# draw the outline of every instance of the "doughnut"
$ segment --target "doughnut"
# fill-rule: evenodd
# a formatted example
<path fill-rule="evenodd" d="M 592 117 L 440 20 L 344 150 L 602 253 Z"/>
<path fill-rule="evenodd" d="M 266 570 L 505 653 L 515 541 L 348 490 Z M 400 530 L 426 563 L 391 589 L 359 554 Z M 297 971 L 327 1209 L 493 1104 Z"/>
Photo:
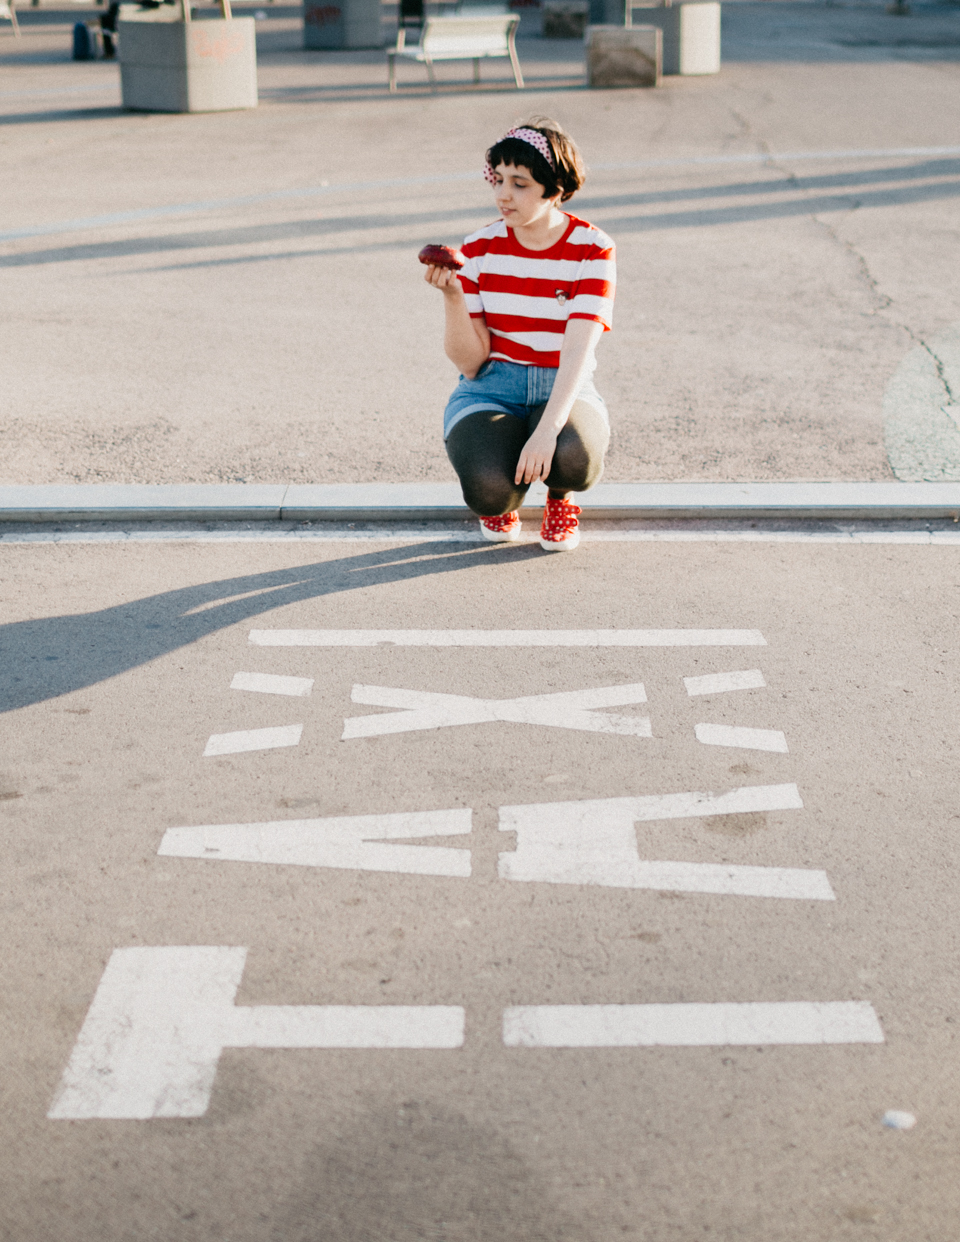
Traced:
<path fill-rule="evenodd" d="M 419 261 L 425 265 L 432 265 L 457 271 L 465 264 L 465 258 L 461 252 L 445 245 L 429 244 L 422 248 L 418 255 Z"/>

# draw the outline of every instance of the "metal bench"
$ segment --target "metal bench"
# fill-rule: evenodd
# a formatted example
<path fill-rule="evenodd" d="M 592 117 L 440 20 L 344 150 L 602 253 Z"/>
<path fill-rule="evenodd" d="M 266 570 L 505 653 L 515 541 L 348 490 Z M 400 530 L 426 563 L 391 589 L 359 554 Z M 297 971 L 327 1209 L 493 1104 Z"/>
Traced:
<path fill-rule="evenodd" d="M 523 89 L 524 83 L 515 48 L 515 38 L 520 16 L 509 14 L 503 15 L 439 17 L 425 18 L 419 45 L 406 47 L 406 28 L 401 25 L 395 47 L 387 51 L 389 91 L 396 92 L 396 58 L 401 57 L 425 64 L 431 87 L 437 87 L 433 66 L 434 61 L 472 59 L 474 63 L 473 83 L 480 82 L 480 59 L 509 56 L 518 90 Z"/>

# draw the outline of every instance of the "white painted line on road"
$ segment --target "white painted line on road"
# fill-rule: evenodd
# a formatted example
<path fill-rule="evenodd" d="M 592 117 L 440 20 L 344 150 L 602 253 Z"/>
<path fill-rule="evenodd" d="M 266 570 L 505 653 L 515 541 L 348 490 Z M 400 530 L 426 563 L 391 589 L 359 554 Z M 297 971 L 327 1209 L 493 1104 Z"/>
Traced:
<path fill-rule="evenodd" d="M 365 647 L 380 645 L 454 647 L 663 647 L 686 646 L 766 646 L 766 641 L 757 630 L 707 630 L 685 629 L 659 630 L 386 630 L 301 630 L 255 629 L 250 631 L 249 643 L 259 646 Z"/>
<path fill-rule="evenodd" d="M 0 544 L 33 544 L 200 543 L 204 544 L 320 542 L 338 544 L 478 544 L 490 552 L 491 546 L 474 530 L 451 530 L 419 531 L 385 526 L 379 529 L 340 529 L 334 522 L 284 529 L 272 521 L 266 529 L 190 530 L 188 522 L 175 529 L 126 529 L 99 531 L 28 531 L 0 532 Z M 759 527 L 745 530 L 720 529 L 676 530 L 582 530 L 583 543 L 624 542 L 657 543 L 750 543 L 860 545 L 868 544 L 960 547 L 960 529 L 925 531 L 876 529 L 806 530 L 765 530 Z M 521 536 L 520 542 L 534 544 L 538 538 Z"/>
<path fill-rule="evenodd" d="M 247 950 L 239 946 L 124 947 L 112 953 L 47 1116 L 52 1119 L 137 1119 L 202 1116 L 207 1109 L 221 1052 L 225 1047 L 451 1049 L 463 1046 L 465 1010 L 452 1006 L 274 1006 L 234 1007 L 234 999 L 242 976 Z"/>
<path fill-rule="evenodd" d="M 309 696 L 314 683 L 314 679 L 258 673 L 237 672 L 229 688 L 262 693 L 302 697 Z"/>
<path fill-rule="evenodd" d="M 302 723 L 292 725 L 240 731 L 211 735 L 202 756 L 207 757 L 269 749 L 296 746 L 300 743 L 303 727 Z"/>
<path fill-rule="evenodd" d="M 766 683 L 760 670 L 735 671 L 682 678 L 689 697 L 695 696 L 766 687 Z"/>
<path fill-rule="evenodd" d="M 827 1002 L 680 1003 L 671 1004 L 518 1006 L 505 1010 L 503 1017 L 503 1044 L 514 1047 L 595 1047 L 786 1045 L 884 1043 L 884 1034 L 873 1007 L 865 1001 Z"/>
<path fill-rule="evenodd" d="M 383 844 L 397 839 L 463 835 L 471 833 L 472 810 L 459 808 L 450 810 L 238 824 L 170 828 L 164 835 L 157 853 L 162 856 L 317 867 L 438 876 L 469 877 L 472 871 L 470 850 L 447 847 Z"/>
<path fill-rule="evenodd" d="M 601 707 L 634 704 L 647 701 L 643 683 L 499 700 L 488 700 L 456 695 L 423 692 L 377 686 L 353 685 L 351 699 L 354 703 L 404 709 L 390 714 L 349 717 L 345 721 L 341 740 L 491 722 L 510 722 L 648 738 L 652 736 L 650 721 L 644 717 L 618 715 L 592 710 Z"/>
<path fill-rule="evenodd" d="M 835 900 L 825 871 L 770 867 L 641 860 L 635 826 L 637 822 L 802 808 L 802 802 L 795 784 L 741 787 L 723 794 L 691 793 L 508 806 L 500 807 L 499 830 L 517 834 L 516 851 L 498 854 L 498 874 L 503 880 L 808 900 Z"/>
<path fill-rule="evenodd" d="M 695 734 L 698 741 L 708 745 L 749 749 L 772 752 L 789 753 L 785 735 L 780 731 L 700 723 L 695 726 Z"/>

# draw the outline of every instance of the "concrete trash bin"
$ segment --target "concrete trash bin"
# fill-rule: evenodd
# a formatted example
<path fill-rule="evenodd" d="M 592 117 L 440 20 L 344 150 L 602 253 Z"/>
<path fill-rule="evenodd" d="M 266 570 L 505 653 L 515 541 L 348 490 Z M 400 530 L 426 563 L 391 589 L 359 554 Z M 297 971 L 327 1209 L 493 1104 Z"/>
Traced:
<path fill-rule="evenodd" d="M 304 49 L 360 49 L 379 48 L 385 45 L 381 19 L 382 7 L 381 0 L 304 0 Z"/>
<path fill-rule="evenodd" d="M 652 6 L 627 0 L 626 13 L 628 27 L 632 25 L 636 13 L 638 24 L 659 26 L 663 33 L 663 73 L 667 75 L 698 75 L 719 73 L 721 65 L 721 6 L 718 0 L 684 0 L 680 3 L 668 3 L 664 6 Z"/>
<path fill-rule="evenodd" d="M 583 38 L 589 23 L 590 9 L 589 0 L 543 0 L 543 38 Z"/>
<path fill-rule="evenodd" d="M 156 9 L 141 9 L 134 5 L 121 5 L 118 23 L 119 56 L 123 107 L 135 110 L 167 112 L 210 112 L 254 108 L 258 102 L 256 70 L 255 21 L 252 17 L 235 18 L 230 14 L 229 0 L 224 0 L 224 17 L 198 21 L 190 19 L 189 0 L 185 0 L 183 7 L 165 4 Z"/>
<path fill-rule="evenodd" d="M 618 87 L 655 87 L 660 85 L 662 58 L 662 31 L 656 27 L 633 26 L 593 25 L 587 29 L 586 48 L 588 83 L 591 88 Z"/>

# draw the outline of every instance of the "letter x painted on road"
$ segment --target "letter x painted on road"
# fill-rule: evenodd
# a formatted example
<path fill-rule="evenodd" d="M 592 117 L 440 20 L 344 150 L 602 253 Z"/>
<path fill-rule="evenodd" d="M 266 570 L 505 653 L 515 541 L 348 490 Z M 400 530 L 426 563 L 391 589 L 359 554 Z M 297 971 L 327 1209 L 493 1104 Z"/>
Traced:
<path fill-rule="evenodd" d="M 649 718 L 598 712 L 593 709 L 647 702 L 643 683 L 624 685 L 507 699 L 483 699 L 458 695 L 424 692 L 369 685 L 353 685 L 351 697 L 353 703 L 403 709 L 394 713 L 346 718 L 342 740 L 355 738 L 498 721 L 502 721 L 649 738 L 652 734 Z"/>

